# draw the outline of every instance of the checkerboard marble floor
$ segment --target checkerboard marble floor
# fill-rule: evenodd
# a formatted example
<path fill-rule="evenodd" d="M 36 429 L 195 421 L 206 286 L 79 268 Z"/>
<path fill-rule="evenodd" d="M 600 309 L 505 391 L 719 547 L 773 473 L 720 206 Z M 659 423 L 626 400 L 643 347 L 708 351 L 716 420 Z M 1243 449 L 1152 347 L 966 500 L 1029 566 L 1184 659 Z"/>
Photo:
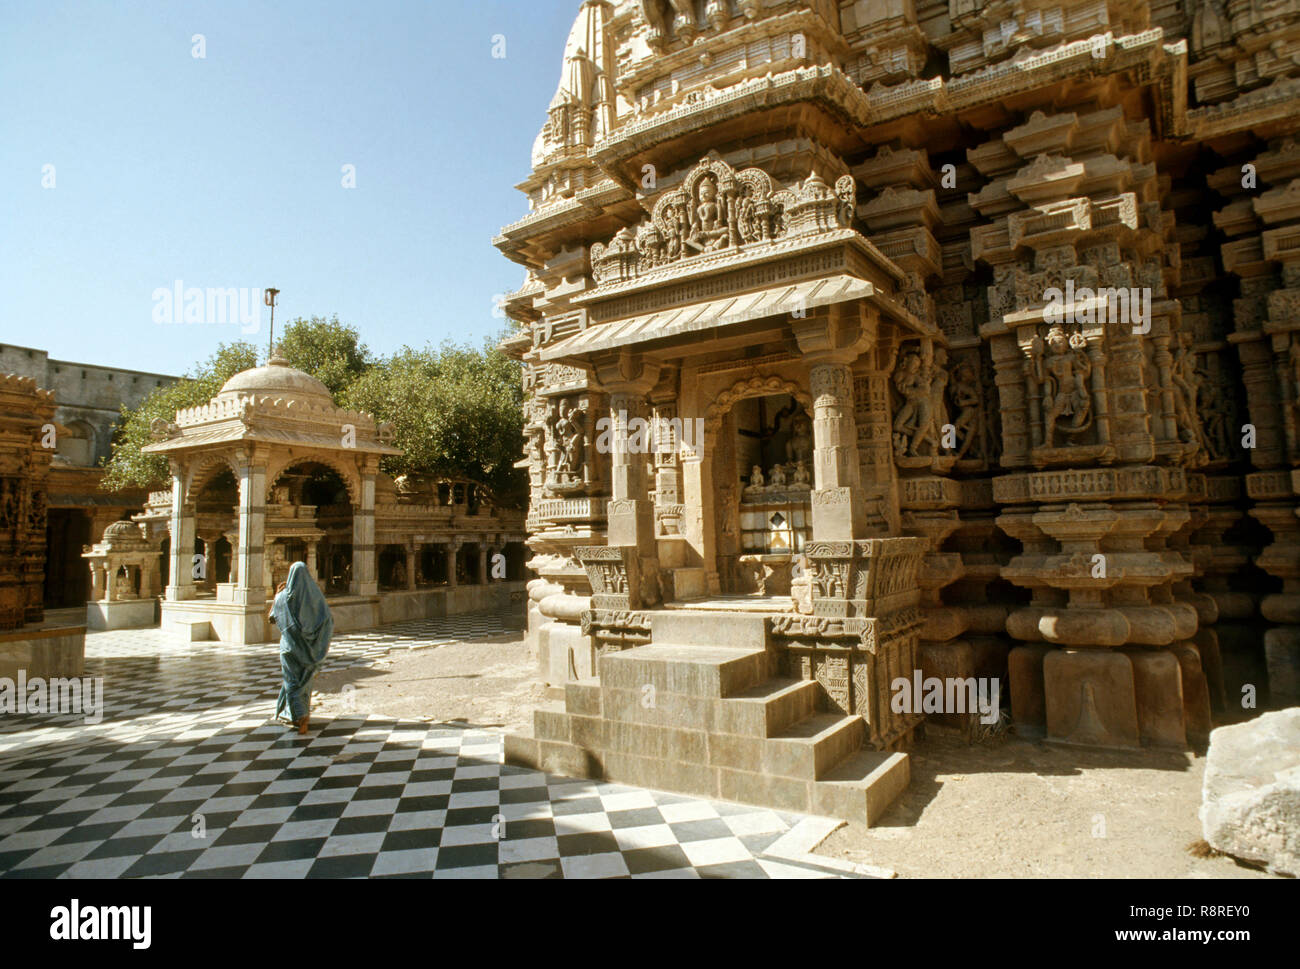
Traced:
<path fill-rule="evenodd" d="M 305 738 L 269 720 L 279 681 L 275 648 L 179 643 L 152 629 L 88 635 L 86 676 L 104 678 L 105 714 L 98 724 L 77 715 L 0 715 L 0 877 L 488 877 L 854 877 L 873 872 L 807 852 L 839 822 L 610 784 L 569 779 L 502 765 L 502 735 L 490 729 L 359 715 L 315 722 Z M 405 623 L 336 639 L 327 668 L 365 667 L 394 649 L 417 648 L 505 632 L 494 615 Z"/>

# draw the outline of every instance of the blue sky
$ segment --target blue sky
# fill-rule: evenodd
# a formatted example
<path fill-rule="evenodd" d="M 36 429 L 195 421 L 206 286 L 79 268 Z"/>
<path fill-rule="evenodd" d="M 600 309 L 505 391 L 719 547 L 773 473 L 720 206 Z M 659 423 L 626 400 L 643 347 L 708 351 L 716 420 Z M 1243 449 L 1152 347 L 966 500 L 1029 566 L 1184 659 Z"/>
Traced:
<path fill-rule="evenodd" d="M 518 288 L 524 272 L 490 245 L 500 227 L 526 214 L 527 200 L 512 187 L 528 174 L 530 149 L 559 78 L 563 45 L 580 0 L 372 0 L 368 2 L 63 2 L 4 0 L 0 16 L 0 343 L 44 348 L 55 358 L 169 373 L 183 373 L 223 342 L 243 338 L 266 342 L 266 319 L 255 336 L 242 337 L 238 324 L 155 322 L 155 291 L 181 280 L 186 288 L 280 288 L 276 325 L 292 317 L 336 314 L 379 353 L 446 338 L 479 342 L 505 325 L 492 314 L 494 294 Z M 343 165 L 355 165 L 356 188 L 342 188 Z M 505 36 L 505 58 L 492 57 L 493 36 Z M 194 58 L 194 34 L 202 34 L 206 57 Z"/>

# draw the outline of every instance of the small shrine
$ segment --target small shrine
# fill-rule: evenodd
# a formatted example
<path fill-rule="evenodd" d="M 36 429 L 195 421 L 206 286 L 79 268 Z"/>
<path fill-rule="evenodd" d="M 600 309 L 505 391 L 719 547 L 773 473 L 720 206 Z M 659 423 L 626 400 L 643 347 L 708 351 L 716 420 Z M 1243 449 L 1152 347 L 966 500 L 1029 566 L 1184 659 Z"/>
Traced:
<path fill-rule="evenodd" d="M 362 629 L 388 622 L 496 608 L 508 610 L 512 597 L 523 603 L 523 514 L 495 508 L 486 489 L 472 482 L 441 482 L 408 475 L 395 481 L 379 469 L 381 459 L 402 454 L 392 443 L 392 428 L 366 414 L 340 408 L 322 383 L 275 355 L 264 365 L 233 376 L 209 403 L 177 412 L 174 421 L 155 421 L 153 442 L 144 451 L 167 455 L 173 476 L 172 491 L 154 493 L 136 521 L 156 557 L 165 557 L 167 580 L 160 608 L 163 627 L 191 638 L 256 644 L 273 636 L 266 617 L 275 590 L 295 561 L 303 561 L 329 598 L 337 632 Z"/>
<path fill-rule="evenodd" d="M 111 524 L 105 529 L 102 539 L 92 547 L 87 547 L 82 556 L 87 562 L 91 575 L 91 598 L 87 603 L 87 627 L 93 630 L 148 627 L 156 621 L 162 586 L 159 555 L 140 524 L 130 521 L 119 521 Z"/>

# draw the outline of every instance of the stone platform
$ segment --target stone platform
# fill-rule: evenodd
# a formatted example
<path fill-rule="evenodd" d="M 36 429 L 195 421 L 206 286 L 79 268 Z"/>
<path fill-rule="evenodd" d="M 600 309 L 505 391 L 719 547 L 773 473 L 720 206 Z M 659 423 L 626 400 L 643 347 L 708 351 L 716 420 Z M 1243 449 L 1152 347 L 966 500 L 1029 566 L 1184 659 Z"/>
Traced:
<path fill-rule="evenodd" d="M 328 601 L 334 620 L 334 633 L 357 632 L 396 622 L 438 618 L 497 609 L 504 616 L 522 619 L 523 583 L 502 581 L 486 585 L 464 586 L 388 592 L 372 595 L 329 596 Z M 266 619 L 272 603 L 269 599 L 257 605 L 245 605 L 227 600 L 219 586 L 218 595 L 179 601 L 163 601 L 161 607 L 161 626 L 192 641 L 218 640 L 223 642 L 250 643 L 270 642 L 278 636 Z"/>
<path fill-rule="evenodd" d="M 88 629 L 95 631 L 152 627 L 157 622 L 159 613 L 158 600 L 154 598 L 110 601 L 91 601 L 86 604 L 85 622 Z"/>
<path fill-rule="evenodd" d="M 16 679 L 20 670 L 25 671 L 27 677 L 82 676 L 84 666 L 86 625 L 73 625 L 57 622 L 47 622 L 0 634 L 0 678 Z"/>
<path fill-rule="evenodd" d="M 873 825 L 909 782 L 908 754 L 867 749 L 864 718 L 820 709 L 823 689 L 817 682 L 779 676 L 779 654 L 770 644 L 764 615 L 710 613 L 676 610 L 651 613 L 651 644 L 599 656 L 599 677 L 566 683 L 563 702 L 547 702 L 535 712 L 533 736 L 506 736 L 506 763 L 572 776 L 637 783 L 654 788 L 769 807 L 838 817 Z"/>

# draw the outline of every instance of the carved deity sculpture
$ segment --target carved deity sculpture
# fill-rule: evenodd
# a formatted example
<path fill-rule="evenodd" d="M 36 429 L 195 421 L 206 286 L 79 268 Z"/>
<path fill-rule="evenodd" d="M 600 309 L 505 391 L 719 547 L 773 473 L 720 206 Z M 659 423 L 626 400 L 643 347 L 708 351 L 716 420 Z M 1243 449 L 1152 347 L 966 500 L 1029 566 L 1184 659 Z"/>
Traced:
<path fill-rule="evenodd" d="M 893 377 L 895 387 L 904 400 L 893 422 L 895 453 L 901 456 L 916 456 L 919 447 L 930 434 L 933 426 L 933 397 L 931 391 L 931 380 L 926 372 L 919 352 L 911 351 L 902 358 L 895 369 Z"/>
<path fill-rule="evenodd" d="M 814 444 L 812 433 L 811 422 L 802 414 L 798 414 L 793 422 L 791 436 L 787 444 L 787 459 L 798 465 L 806 464 L 810 460 Z"/>
<path fill-rule="evenodd" d="M 793 484 L 796 486 L 801 486 L 805 487 L 810 485 L 810 476 L 805 462 L 801 460 L 797 462 L 793 475 Z"/>
<path fill-rule="evenodd" d="M 1171 371 L 1173 385 L 1175 414 L 1180 435 L 1185 443 L 1195 443 L 1203 449 L 1204 442 L 1201 424 L 1197 416 L 1196 404 L 1199 393 L 1200 376 L 1195 365 L 1195 353 L 1191 346 L 1191 335 L 1184 335 L 1174 355 Z"/>
<path fill-rule="evenodd" d="M 694 209 L 690 234 L 687 241 L 692 248 L 702 252 L 712 251 L 727 246 L 729 231 L 725 221 L 726 213 L 725 208 L 726 200 L 719 201 L 717 183 L 709 178 L 705 178 L 700 183 L 698 191 L 699 202 Z"/>
<path fill-rule="evenodd" d="M 981 399 L 979 381 L 974 367 L 968 362 L 962 362 L 955 368 L 949 390 L 949 395 L 958 412 L 953 424 L 956 436 L 956 454 L 959 460 L 970 453 L 974 444 L 973 456 L 981 459 L 985 457 L 984 424 L 981 413 Z"/>
<path fill-rule="evenodd" d="M 763 487 L 765 484 L 764 474 L 760 466 L 756 464 L 752 467 L 750 477 L 750 487 Z"/>
<path fill-rule="evenodd" d="M 1067 337 L 1060 323 L 1051 325 L 1045 343 L 1042 337 L 1035 336 L 1031 346 L 1034 378 L 1041 389 L 1044 408 L 1044 441 L 1048 447 L 1055 447 L 1058 421 L 1068 420 L 1060 430 L 1069 435 L 1086 431 L 1092 425 L 1092 400 L 1086 384 L 1093 370 L 1086 352 L 1086 340 L 1080 332 Z"/>
<path fill-rule="evenodd" d="M 783 465 L 778 463 L 772 467 L 769 477 L 769 482 L 771 486 L 778 487 L 784 487 L 786 484 L 786 474 Z"/>
<path fill-rule="evenodd" d="M 565 405 L 562 401 L 554 427 L 554 438 L 557 445 L 555 471 L 557 479 L 569 480 L 582 477 L 585 458 L 585 412 L 572 405 Z"/>
<path fill-rule="evenodd" d="M 118 600 L 135 599 L 136 595 L 132 581 L 127 568 L 123 567 L 116 572 L 114 584 L 114 597 Z"/>
<path fill-rule="evenodd" d="M 19 514 L 19 482 L 15 479 L 7 478 L 0 481 L 0 529 L 9 529 L 17 525 Z"/>
<path fill-rule="evenodd" d="M 1198 393 L 1197 414 L 1202 424 L 1202 442 L 1210 460 L 1230 459 L 1230 431 L 1232 406 L 1225 393 L 1223 387 L 1204 371 L 1198 371 L 1197 389 Z"/>

